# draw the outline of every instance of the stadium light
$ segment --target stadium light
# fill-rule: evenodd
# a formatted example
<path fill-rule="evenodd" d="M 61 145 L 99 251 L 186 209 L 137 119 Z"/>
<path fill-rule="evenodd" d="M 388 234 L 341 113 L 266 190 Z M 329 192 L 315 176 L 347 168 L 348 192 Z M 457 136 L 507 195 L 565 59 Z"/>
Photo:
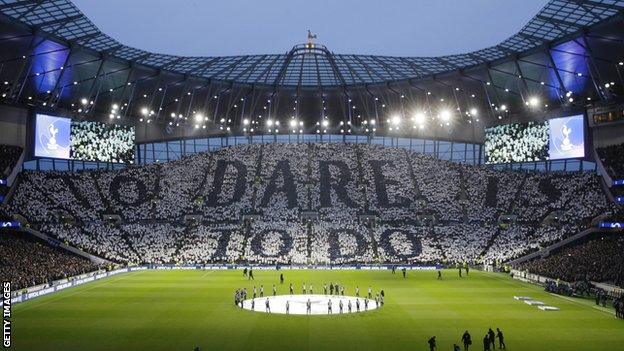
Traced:
<path fill-rule="evenodd" d="M 413 120 L 414 122 L 421 125 L 425 123 L 425 121 L 426 117 L 424 113 L 420 112 L 418 112 L 414 115 Z"/>
<path fill-rule="evenodd" d="M 472 116 L 476 116 L 478 114 L 478 110 L 476 108 L 472 108 L 470 109 L 470 113 Z"/>
<path fill-rule="evenodd" d="M 88 100 L 86 98 L 82 98 L 81 100 L 81 104 L 83 105 L 87 105 L 88 104 Z"/>
<path fill-rule="evenodd" d="M 145 116 L 148 115 L 149 111 L 147 107 L 143 107 L 141 110 L 141 114 Z"/>
<path fill-rule="evenodd" d="M 269 119 L 266 121 L 267 126 L 271 127 L 273 124 L 273 120 Z"/>
<path fill-rule="evenodd" d="M 200 114 L 195 114 L 195 119 L 197 123 L 198 121 L 198 123 L 202 121 L 203 120 L 203 116 Z"/>
<path fill-rule="evenodd" d="M 291 119 L 289 123 L 292 128 L 296 127 L 297 123 L 297 121 L 293 119 Z"/>
<path fill-rule="evenodd" d="M 329 121 L 327 120 L 323 120 L 322 125 L 324 126 L 322 127 L 327 127 L 329 125 Z"/>
<path fill-rule="evenodd" d="M 532 107 L 538 107 L 539 103 L 540 105 L 540 101 L 537 97 L 533 96 L 534 97 L 531 97 L 527 100 L 526 105 Z"/>
<path fill-rule="evenodd" d="M 401 118 L 397 115 L 395 115 L 391 117 L 391 121 L 392 125 L 396 126 L 400 125 L 401 121 Z"/>
<path fill-rule="evenodd" d="M 445 121 L 449 121 L 451 117 L 451 112 L 448 110 L 442 110 L 439 116 L 441 120 Z"/>
<path fill-rule="evenodd" d="M 243 118 L 243 125 L 249 125 L 249 119 L 245 118 L 244 120 Z"/>

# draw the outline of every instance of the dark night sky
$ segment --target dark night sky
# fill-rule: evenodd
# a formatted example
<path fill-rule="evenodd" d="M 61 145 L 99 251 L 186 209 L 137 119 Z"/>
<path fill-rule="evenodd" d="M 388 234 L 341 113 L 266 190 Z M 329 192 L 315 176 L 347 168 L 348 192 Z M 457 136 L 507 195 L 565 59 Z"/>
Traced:
<path fill-rule="evenodd" d="M 227 55 L 284 53 L 296 44 L 305 42 L 307 28 L 318 34 L 318 41 L 336 53 L 353 54 L 371 54 L 397 56 L 433 56 L 468 52 L 497 44 L 519 30 L 546 4 L 547 0 L 389 0 L 385 1 L 359 0 L 270 0 L 266 1 L 254 0 L 73 0 L 76 4 L 101 30 L 127 45 L 150 51 L 178 55 L 222 56 Z"/>

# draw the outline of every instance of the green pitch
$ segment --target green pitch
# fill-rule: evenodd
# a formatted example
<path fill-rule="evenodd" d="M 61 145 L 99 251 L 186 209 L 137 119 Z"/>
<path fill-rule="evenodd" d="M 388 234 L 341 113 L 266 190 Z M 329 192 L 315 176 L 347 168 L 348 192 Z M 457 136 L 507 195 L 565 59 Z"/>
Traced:
<path fill-rule="evenodd" d="M 197 345 L 203 350 L 269 350 L 273 351 L 312 350 L 428 350 L 427 341 L 430 336 L 437 335 L 439 350 L 451 350 L 467 328 L 473 336 L 473 350 L 483 350 L 482 339 L 488 327 L 504 330 L 508 350 L 621 350 L 624 346 L 624 321 L 615 319 L 613 314 L 592 305 L 591 301 L 564 298 L 544 293 L 541 288 L 511 280 L 503 275 L 471 271 L 469 277 L 459 278 L 456 270 L 443 271 L 443 281 L 437 281 L 435 271 L 408 272 L 407 280 L 388 271 L 283 271 L 286 282 L 277 292 L 286 295 L 288 283 L 292 281 L 298 294 L 303 282 L 314 285 L 316 293 L 322 293 L 323 282 L 339 282 L 346 286 L 345 294 L 354 295 L 355 286 L 359 285 L 362 294 L 371 284 L 374 290 L 385 289 L 387 302 L 381 309 L 359 314 L 324 316 L 302 316 L 270 315 L 238 309 L 233 304 L 233 292 L 237 288 L 263 284 L 270 294 L 272 284 L 278 284 L 279 272 L 255 270 L 256 281 L 243 280 L 242 271 L 143 271 L 119 275 L 13 306 L 13 346 L 15 350 L 168 350 L 192 350 Z M 560 308 L 558 312 L 545 312 L 514 299 L 513 295 L 526 295 Z"/>

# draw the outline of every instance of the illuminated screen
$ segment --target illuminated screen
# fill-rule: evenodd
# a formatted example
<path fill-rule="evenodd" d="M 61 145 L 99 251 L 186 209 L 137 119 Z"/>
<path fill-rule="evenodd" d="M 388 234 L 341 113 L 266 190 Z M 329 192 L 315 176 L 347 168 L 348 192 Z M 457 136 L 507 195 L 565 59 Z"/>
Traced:
<path fill-rule="evenodd" d="M 73 121 L 71 127 L 71 158 L 81 160 L 120 163 L 133 163 L 134 157 L 135 131 L 133 127 L 107 124 L 103 123 L 83 121 Z"/>
<path fill-rule="evenodd" d="M 35 156 L 40 157 L 44 157 L 70 159 L 70 140 L 71 120 L 67 118 L 58 117 L 40 114 L 36 114 L 36 119 L 34 151 Z"/>
<path fill-rule="evenodd" d="M 134 127 L 107 124 L 98 122 L 80 121 L 72 121 L 68 118 L 58 117 L 41 114 L 36 114 L 34 156 L 43 157 L 92 161 L 122 163 L 133 163 L 134 159 L 135 135 Z"/>
<path fill-rule="evenodd" d="M 547 122 L 527 122 L 529 123 L 501 125 L 485 129 L 485 147 L 486 163 L 490 164 L 503 163 L 511 163 L 541 161 L 547 159 L 549 146 L 548 141 L 549 128 Z"/>
<path fill-rule="evenodd" d="M 581 158 L 585 156 L 585 147 L 584 122 L 583 115 L 572 116 L 554 119 L 549 120 L 549 134 L 550 138 L 549 147 L 549 159 L 554 160 L 572 158 Z"/>
<path fill-rule="evenodd" d="M 490 164 L 505 163 L 516 163 L 575 158 L 581 158 L 585 156 L 585 145 L 584 120 L 583 115 L 571 116 L 553 119 L 543 122 L 532 122 L 516 124 L 501 125 L 485 129 L 485 149 L 486 163 Z"/>

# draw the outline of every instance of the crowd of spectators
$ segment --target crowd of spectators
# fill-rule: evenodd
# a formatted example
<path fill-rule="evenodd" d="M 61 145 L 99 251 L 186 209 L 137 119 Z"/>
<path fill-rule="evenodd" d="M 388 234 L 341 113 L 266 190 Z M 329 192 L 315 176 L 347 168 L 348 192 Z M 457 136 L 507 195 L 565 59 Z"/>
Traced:
<path fill-rule="evenodd" d="M 0 275 L 4 281 L 12 281 L 12 290 L 16 291 L 28 287 L 45 283 L 97 270 L 99 267 L 87 259 L 69 253 L 63 249 L 56 247 L 23 233 L 17 233 L 4 231 L 0 237 Z"/>
<path fill-rule="evenodd" d="M 578 232 L 594 217 L 612 210 L 594 173 L 498 171 L 485 166 L 462 165 L 399 149 L 365 144 L 306 143 L 237 145 L 236 146 L 185 157 L 179 160 L 112 171 L 50 172 L 23 172 L 9 209 L 11 213 L 24 216 L 32 226 L 70 244 L 117 262 L 142 263 L 205 263 L 209 262 L 298 263 L 410 262 L 417 263 L 503 262 Z M 518 217 L 502 228 L 499 222 L 504 214 Z M 119 216 L 120 223 L 109 222 L 109 216 Z M 303 217 L 306 213 L 313 217 L 310 223 Z M 373 219 L 364 224 L 362 215 Z M 187 215 L 197 219 L 188 222 Z"/>
<path fill-rule="evenodd" d="M 597 148 L 596 150 L 607 172 L 612 176 L 618 178 L 624 178 L 624 144 L 618 144 L 605 147 Z"/>
<path fill-rule="evenodd" d="M 10 173 L 17 163 L 22 153 L 22 148 L 18 146 L 4 145 L 0 145 L 0 179 L 4 178 Z"/>
<path fill-rule="evenodd" d="M 588 281 L 605 282 L 620 286 L 624 286 L 624 243 L 624 238 L 616 236 L 606 236 L 564 248 L 544 258 L 537 259 L 522 263 L 513 268 L 520 270 L 569 282 Z"/>
<path fill-rule="evenodd" d="M 244 255 L 245 260 L 251 262 L 265 264 L 307 264 L 307 229 L 305 225 L 295 221 L 277 221 L 254 221 L 249 224 L 251 236 L 248 240 Z"/>

